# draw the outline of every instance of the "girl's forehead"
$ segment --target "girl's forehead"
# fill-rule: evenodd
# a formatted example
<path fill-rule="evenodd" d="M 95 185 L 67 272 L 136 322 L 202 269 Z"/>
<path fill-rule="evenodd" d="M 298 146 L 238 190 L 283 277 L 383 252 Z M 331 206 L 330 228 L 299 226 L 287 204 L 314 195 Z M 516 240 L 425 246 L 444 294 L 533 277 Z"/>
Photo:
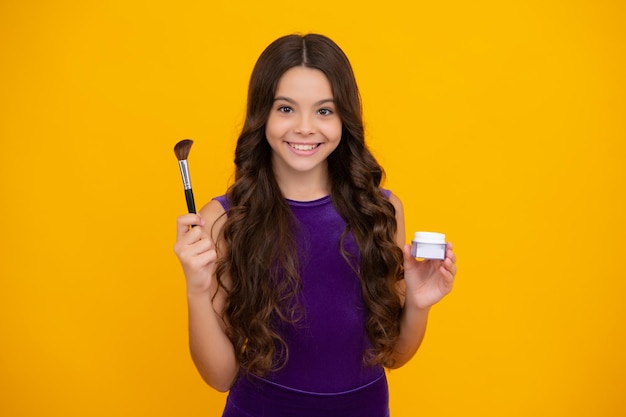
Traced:
<path fill-rule="evenodd" d="M 317 69 L 299 66 L 291 68 L 284 73 L 279 80 L 276 90 L 276 95 L 280 95 L 287 92 L 295 93 L 306 93 L 320 95 L 332 95 L 332 90 L 329 80 L 323 72 Z"/>

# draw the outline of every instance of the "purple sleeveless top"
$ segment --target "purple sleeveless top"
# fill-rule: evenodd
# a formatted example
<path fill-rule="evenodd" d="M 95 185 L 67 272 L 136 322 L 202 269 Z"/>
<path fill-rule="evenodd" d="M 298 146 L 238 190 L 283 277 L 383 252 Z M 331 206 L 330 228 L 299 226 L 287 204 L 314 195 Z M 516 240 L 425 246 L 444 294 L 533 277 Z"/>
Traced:
<path fill-rule="evenodd" d="M 291 416 L 306 417 L 308 411 L 312 416 L 324 409 L 324 416 L 338 416 L 349 417 L 354 416 L 383 417 L 388 415 L 388 395 L 384 369 L 380 366 L 368 366 L 364 364 L 364 352 L 372 346 L 365 330 L 366 310 L 362 297 L 359 276 L 341 255 L 339 247 L 340 237 L 346 225 L 328 196 L 314 201 L 302 202 L 287 200 L 298 225 L 297 237 L 302 285 L 299 301 L 304 308 L 304 317 L 296 324 L 282 324 L 278 330 L 289 348 L 289 360 L 283 368 L 262 379 L 254 376 L 241 376 L 230 391 L 224 416 L 244 416 L 249 417 L 265 415 L 274 417 Z M 350 233 L 343 242 L 345 251 L 353 257 L 353 265 L 360 265 L 360 255 L 354 237 Z M 228 213 L 228 203 L 225 195 L 216 198 Z"/>

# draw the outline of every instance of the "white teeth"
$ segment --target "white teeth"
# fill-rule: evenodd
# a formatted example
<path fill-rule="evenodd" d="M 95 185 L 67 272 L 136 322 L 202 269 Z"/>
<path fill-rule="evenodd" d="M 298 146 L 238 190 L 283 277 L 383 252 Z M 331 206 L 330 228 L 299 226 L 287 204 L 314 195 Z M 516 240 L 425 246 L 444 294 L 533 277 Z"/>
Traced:
<path fill-rule="evenodd" d="M 315 149 L 318 145 L 319 144 L 310 145 L 302 144 L 298 144 L 290 143 L 290 146 L 295 149 L 301 151 L 309 151 Z"/>

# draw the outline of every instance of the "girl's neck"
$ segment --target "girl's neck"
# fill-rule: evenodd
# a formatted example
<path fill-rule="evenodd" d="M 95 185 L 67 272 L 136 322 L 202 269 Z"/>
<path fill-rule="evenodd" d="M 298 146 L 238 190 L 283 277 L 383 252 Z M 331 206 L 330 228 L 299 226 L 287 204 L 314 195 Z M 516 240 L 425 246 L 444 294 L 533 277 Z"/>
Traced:
<path fill-rule="evenodd" d="M 320 169 L 306 172 L 293 172 L 285 173 L 275 172 L 276 179 L 283 196 L 287 199 L 298 201 L 312 201 L 329 195 L 331 188 L 329 179 L 327 169 Z"/>

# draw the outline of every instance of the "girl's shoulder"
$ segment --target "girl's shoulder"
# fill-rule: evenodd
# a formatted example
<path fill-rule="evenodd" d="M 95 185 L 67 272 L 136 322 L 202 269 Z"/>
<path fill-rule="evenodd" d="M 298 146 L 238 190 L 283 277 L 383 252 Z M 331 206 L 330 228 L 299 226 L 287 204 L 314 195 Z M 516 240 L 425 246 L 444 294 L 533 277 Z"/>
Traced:
<path fill-rule="evenodd" d="M 228 210 L 230 206 L 230 201 L 227 195 L 225 194 L 223 195 L 214 197 L 211 201 L 217 201 L 221 205 L 224 210 L 224 211 L 228 211 Z"/>
<path fill-rule="evenodd" d="M 201 217 L 205 220 L 205 230 L 212 238 L 215 241 L 226 219 L 224 215 L 227 210 L 221 202 L 216 197 L 202 207 L 199 213 Z"/>
<path fill-rule="evenodd" d="M 403 215 L 403 206 L 402 202 L 398 196 L 387 189 L 382 188 L 380 189 L 383 194 L 389 201 L 394 207 L 396 211 L 396 213 Z"/>

